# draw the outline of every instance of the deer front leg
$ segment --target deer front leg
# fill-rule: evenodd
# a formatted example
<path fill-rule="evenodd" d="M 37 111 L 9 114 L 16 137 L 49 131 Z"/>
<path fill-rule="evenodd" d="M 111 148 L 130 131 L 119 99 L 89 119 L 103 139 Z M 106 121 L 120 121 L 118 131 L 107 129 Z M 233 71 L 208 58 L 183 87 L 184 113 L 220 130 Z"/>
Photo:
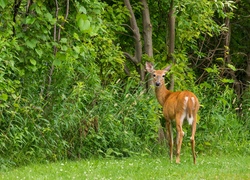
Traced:
<path fill-rule="evenodd" d="M 169 146 L 169 149 L 170 159 L 172 163 L 173 153 L 173 140 L 172 127 L 171 122 L 170 120 L 166 120 L 166 128 L 167 138 Z"/>

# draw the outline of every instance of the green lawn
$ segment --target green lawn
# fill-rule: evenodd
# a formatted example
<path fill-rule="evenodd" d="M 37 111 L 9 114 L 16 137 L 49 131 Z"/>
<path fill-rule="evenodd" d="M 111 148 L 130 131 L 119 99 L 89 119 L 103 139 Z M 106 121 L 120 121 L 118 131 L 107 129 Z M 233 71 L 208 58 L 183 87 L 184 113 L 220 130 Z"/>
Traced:
<path fill-rule="evenodd" d="M 85 160 L 73 162 L 65 162 L 42 164 L 35 164 L 11 170 L 6 172 L 0 171 L 0 179 L 37 179 L 35 180 L 44 179 L 49 179 L 53 180 L 60 179 L 95 179 L 99 180 L 104 179 L 134 179 L 138 180 L 157 179 L 186 179 L 193 180 L 197 179 L 201 180 L 212 179 L 210 180 L 219 179 L 219 180 L 224 179 L 229 180 L 233 179 L 241 180 L 243 179 L 250 180 L 250 156 L 246 157 L 230 156 L 220 156 L 216 157 L 212 156 L 199 156 L 197 160 L 197 164 L 193 166 L 191 156 L 185 155 L 187 156 L 182 156 L 182 163 L 180 164 L 171 163 L 166 157 L 139 157 L 119 159 L 101 159 Z"/>

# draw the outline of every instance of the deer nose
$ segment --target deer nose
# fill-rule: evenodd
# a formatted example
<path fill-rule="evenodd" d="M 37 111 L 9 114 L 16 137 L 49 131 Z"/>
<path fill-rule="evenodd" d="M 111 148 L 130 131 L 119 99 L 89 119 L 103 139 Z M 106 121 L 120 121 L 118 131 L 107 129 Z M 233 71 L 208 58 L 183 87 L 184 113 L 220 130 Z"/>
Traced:
<path fill-rule="evenodd" d="M 156 84 L 155 82 L 156 86 L 160 86 L 160 82 L 156 82 Z"/>

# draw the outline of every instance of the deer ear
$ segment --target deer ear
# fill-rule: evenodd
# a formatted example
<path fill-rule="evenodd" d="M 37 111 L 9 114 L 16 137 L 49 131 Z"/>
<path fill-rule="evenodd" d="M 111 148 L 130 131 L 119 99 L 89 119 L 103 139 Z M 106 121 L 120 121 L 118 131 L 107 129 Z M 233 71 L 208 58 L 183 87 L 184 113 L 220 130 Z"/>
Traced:
<path fill-rule="evenodd" d="M 149 62 L 146 62 L 146 68 L 147 72 L 152 73 L 154 70 L 153 64 Z"/>
<path fill-rule="evenodd" d="M 173 65 L 171 65 L 167 66 L 164 70 L 166 72 L 168 72 L 172 66 Z"/>

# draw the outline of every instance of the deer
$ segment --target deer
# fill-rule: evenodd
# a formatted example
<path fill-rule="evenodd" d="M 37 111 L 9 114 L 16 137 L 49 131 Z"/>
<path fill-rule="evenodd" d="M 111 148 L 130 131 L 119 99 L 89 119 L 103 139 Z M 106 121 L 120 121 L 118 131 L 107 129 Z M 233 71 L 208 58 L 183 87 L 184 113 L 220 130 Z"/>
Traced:
<path fill-rule="evenodd" d="M 180 163 L 180 159 L 181 147 L 184 135 L 182 128 L 183 123 L 185 118 L 191 127 L 191 135 L 190 140 L 193 159 L 193 163 L 196 164 L 195 141 L 196 126 L 197 118 L 197 113 L 199 109 L 200 105 L 198 99 L 195 94 L 189 91 L 181 91 L 173 92 L 167 89 L 165 85 L 165 75 L 170 69 L 172 65 L 167 66 L 164 70 L 155 70 L 153 64 L 149 62 L 146 62 L 146 72 L 153 74 L 153 79 L 155 86 L 155 91 L 156 97 L 159 103 L 163 108 L 163 115 L 165 119 L 166 123 L 166 131 L 167 139 L 169 147 L 170 160 L 172 163 L 173 155 L 173 138 L 172 125 L 172 121 L 175 120 L 177 133 L 176 144 L 176 163 L 178 164 Z"/>

